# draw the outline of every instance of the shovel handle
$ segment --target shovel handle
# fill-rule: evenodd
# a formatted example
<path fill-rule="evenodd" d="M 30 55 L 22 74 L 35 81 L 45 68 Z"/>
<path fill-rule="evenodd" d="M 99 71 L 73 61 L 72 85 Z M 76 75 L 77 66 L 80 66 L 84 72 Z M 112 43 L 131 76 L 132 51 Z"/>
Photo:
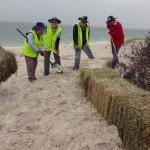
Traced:
<path fill-rule="evenodd" d="M 17 30 L 21 35 L 22 33 L 22 37 L 23 35 L 26 39 L 27 41 L 27 37 L 17 28 Z"/>
<path fill-rule="evenodd" d="M 112 37 L 111 35 L 111 39 L 113 46 L 114 47 L 116 56 L 118 55 L 116 49 L 113 38 Z"/>

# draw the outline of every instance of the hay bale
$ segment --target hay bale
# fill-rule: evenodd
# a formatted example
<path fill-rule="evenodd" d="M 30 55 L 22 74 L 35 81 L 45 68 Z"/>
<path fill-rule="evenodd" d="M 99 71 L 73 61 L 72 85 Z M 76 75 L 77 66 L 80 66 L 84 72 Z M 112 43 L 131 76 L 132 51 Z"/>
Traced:
<path fill-rule="evenodd" d="M 0 84 L 2 81 L 6 81 L 12 74 L 16 72 L 18 67 L 17 64 L 16 59 L 14 54 L 8 51 L 7 51 L 1 47 L 0 48 Z"/>
<path fill-rule="evenodd" d="M 92 101 L 98 110 L 107 121 L 111 124 L 117 125 L 120 136 L 121 137 L 125 147 L 131 150 L 146 150 L 150 149 L 150 94 L 147 92 L 131 84 L 125 80 L 121 78 L 119 74 L 110 68 L 104 67 L 105 68 L 95 69 L 89 69 L 83 68 L 80 70 L 81 84 L 84 89 L 86 94 Z"/>

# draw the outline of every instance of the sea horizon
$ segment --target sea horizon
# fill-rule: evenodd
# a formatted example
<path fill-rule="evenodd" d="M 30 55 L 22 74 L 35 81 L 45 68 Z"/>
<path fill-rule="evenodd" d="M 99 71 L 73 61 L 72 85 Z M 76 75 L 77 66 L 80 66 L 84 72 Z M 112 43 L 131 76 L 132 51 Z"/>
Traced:
<path fill-rule="evenodd" d="M 17 22 L 13 21 L 15 22 L 9 21 L 11 22 L 7 21 L 0 21 L 1 24 L 1 22 L 8 23 L 17 23 L 28 24 L 32 24 L 33 26 L 37 23 L 35 22 L 23 22 L 15 21 Z M 137 28 L 127 27 L 123 27 L 124 29 L 137 30 L 150 30 L 150 29 L 146 28 Z M 64 25 L 62 26 L 72 26 L 72 28 L 75 23 L 71 24 L 66 24 L 60 23 L 62 24 L 58 26 Z M 90 25 L 90 24 L 89 22 L 90 27 L 95 27 L 106 28 L 106 26 L 99 26 L 97 25 L 93 26 L 95 25 Z M 47 22 L 48 23 L 44 22 L 43 22 L 45 25 L 50 24 Z M 77 22 L 78 22 L 78 21 L 77 20 Z"/>
<path fill-rule="evenodd" d="M 24 42 L 24 37 L 15 29 L 18 28 L 24 33 L 24 34 L 30 31 L 35 24 L 34 23 L 16 22 L 10 22 L 0 21 L 0 46 L 5 47 L 18 47 L 22 46 Z M 90 42 L 95 42 L 108 41 L 110 40 L 110 36 L 108 35 L 108 31 L 106 27 L 104 27 L 90 26 Z M 143 38 L 147 36 L 149 31 L 147 30 L 149 29 L 135 29 L 123 28 L 125 36 L 125 40 L 136 38 Z M 59 27 L 61 27 L 63 29 L 61 37 L 60 44 L 67 44 L 72 43 L 73 33 L 73 28 L 74 24 L 72 25 L 66 25 L 60 24 Z"/>

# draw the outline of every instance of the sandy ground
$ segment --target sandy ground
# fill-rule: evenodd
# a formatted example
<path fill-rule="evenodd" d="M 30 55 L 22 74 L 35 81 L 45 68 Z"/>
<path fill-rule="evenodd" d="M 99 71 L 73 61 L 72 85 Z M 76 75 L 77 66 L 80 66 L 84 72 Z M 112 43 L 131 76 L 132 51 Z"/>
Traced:
<path fill-rule="evenodd" d="M 61 59 L 64 70 L 64 74 L 57 74 L 54 69 L 51 69 L 50 75 L 45 77 L 43 74 L 43 57 L 39 56 L 38 66 L 36 72 L 37 81 L 33 83 L 28 82 L 27 78 L 27 74 L 25 61 L 22 55 L 21 48 L 17 47 L 7 49 L 15 53 L 18 64 L 18 71 L 5 82 L 0 85 L 0 150 L 123 150 L 122 146 L 122 142 L 119 136 L 116 126 L 112 125 L 108 125 L 101 115 L 97 113 L 97 111 L 91 103 L 84 95 L 83 91 L 79 84 L 79 71 L 73 71 L 72 68 L 74 64 L 74 52 L 72 44 L 61 44 L 60 46 L 62 58 Z M 99 42 L 97 43 L 91 43 L 90 46 L 96 59 L 94 60 L 89 60 L 83 51 L 80 64 L 91 68 L 96 67 L 102 67 L 103 63 L 111 57 L 111 52 L 109 42 Z M 53 56 L 51 56 L 52 60 L 53 62 Z"/>

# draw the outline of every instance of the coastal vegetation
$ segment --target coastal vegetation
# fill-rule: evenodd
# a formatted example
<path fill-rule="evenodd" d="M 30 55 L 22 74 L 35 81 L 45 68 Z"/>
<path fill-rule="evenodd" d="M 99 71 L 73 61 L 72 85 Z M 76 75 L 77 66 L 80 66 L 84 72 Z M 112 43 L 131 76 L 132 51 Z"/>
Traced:
<path fill-rule="evenodd" d="M 16 72 L 18 67 L 17 64 L 16 59 L 14 54 L 10 52 L 5 50 L 4 48 L 0 47 L 0 84 L 2 81 L 6 81 L 10 76 Z"/>
<path fill-rule="evenodd" d="M 127 80 L 131 83 L 145 90 L 150 91 L 150 33 L 144 40 L 140 40 L 137 42 L 133 42 L 135 43 L 130 44 L 130 51 L 129 51 L 125 49 L 122 54 L 120 58 L 120 59 L 127 60 L 125 61 L 119 62 L 118 68 L 119 72 L 123 78 Z"/>
<path fill-rule="evenodd" d="M 120 77 L 120 74 L 108 67 L 99 68 L 93 69 L 82 68 L 80 72 L 80 83 L 84 90 L 86 95 L 92 102 L 101 114 L 108 122 L 109 124 L 113 124 L 117 126 L 119 133 L 124 145 L 127 149 L 134 150 L 148 150 L 150 147 L 150 115 L 149 117 L 150 107 L 149 103 L 150 99 L 150 94 L 143 90 L 132 84 Z"/>
<path fill-rule="evenodd" d="M 129 39 L 125 41 L 124 45 L 129 45 L 127 44 L 133 43 L 140 40 L 145 40 L 145 38 L 131 38 L 133 39 Z"/>
<path fill-rule="evenodd" d="M 92 69 L 82 68 L 80 72 L 80 83 L 84 90 L 86 95 L 92 102 L 101 114 L 108 122 L 109 124 L 113 124 L 117 126 L 119 133 L 124 145 L 127 149 L 134 150 L 150 150 L 150 113 L 149 115 L 150 109 L 150 104 L 149 106 L 150 98 L 150 92 L 149 94 L 150 88 L 150 34 L 144 39 L 134 39 L 128 40 L 123 48 L 125 48 L 124 52 L 119 56 L 119 63 L 116 70 L 111 69 L 111 60 L 108 60 L 105 64 L 103 68 L 98 68 Z M 128 50 L 124 47 L 128 46 Z"/>

